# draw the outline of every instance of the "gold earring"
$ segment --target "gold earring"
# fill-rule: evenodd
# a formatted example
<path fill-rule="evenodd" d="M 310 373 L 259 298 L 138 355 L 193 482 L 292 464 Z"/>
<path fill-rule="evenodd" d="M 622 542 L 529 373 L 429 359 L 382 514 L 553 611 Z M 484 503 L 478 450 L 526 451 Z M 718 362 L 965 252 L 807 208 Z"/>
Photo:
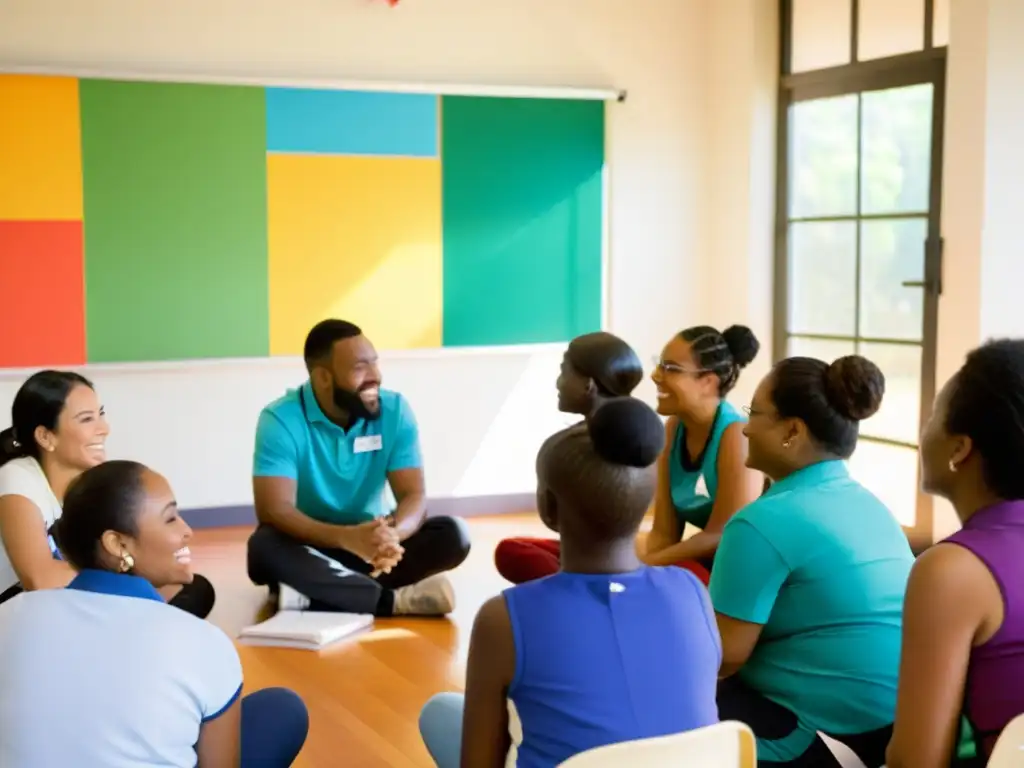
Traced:
<path fill-rule="evenodd" d="M 791 447 L 791 442 L 788 438 L 782 442 L 782 448 L 787 449 Z"/>
<path fill-rule="evenodd" d="M 955 473 L 958 471 L 958 467 L 954 460 L 950 459 L 948 466 L 951 473 Z"/>
<path fill-rule="evenodd" d="M 120 561 L 120 572 L 127 573 L 133 569 L 135 563 L 133 556 L 127 552 L 123 552 Z"/>

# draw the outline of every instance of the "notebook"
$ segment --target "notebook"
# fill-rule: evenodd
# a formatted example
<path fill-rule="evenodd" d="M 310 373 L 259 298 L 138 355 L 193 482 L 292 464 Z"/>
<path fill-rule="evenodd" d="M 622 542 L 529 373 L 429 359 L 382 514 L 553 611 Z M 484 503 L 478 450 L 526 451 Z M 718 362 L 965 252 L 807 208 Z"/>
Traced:
<path fill-rule="evenodd" d="M 283 610 L 264 622 L 244 628 L 238 638 L 241 643 L 249 645 L 270 646 L 311 650 L 318 650 L 368 629 L 373 625 L 374 617 L 368 614 Z"/>

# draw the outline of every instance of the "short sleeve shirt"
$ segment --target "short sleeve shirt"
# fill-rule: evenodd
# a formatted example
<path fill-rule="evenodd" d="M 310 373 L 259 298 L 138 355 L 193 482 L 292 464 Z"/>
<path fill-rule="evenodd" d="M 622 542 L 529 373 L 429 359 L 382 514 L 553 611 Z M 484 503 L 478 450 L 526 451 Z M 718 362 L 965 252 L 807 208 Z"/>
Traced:
<path fill-rule="evenodd" d="M 153 587 L 141 577 L 98 571 L 82 571 L 67 588 L 21 593 L 0 606 L 0 765 L 12 768 L 73 765 L 77 768 L 178 768 L 197 765 L 196 745 L 202 725 L 224 713 L 241 695 L 242 673 L 240 661 L 231 639 L 215 626 L 165 603 Z"/>
<path fill-rule="evenodd" d="M 893 722 L 900 651 L 903 599 L 913 559 L 906 536 L 890 511 L 875 496 L 849 476 L 845 461 L 828 461 L 809 466 L 772 485 L 766 493 L 736 514 L 724 528 L 709 586 L 716 612 L 738 620 L 763 625 L 760 641 L 739 675 L 749 686 L 796 713 L 805 728 L 835 733 L 870 731 Z"/>
<path fill-rule="evenodd" d="M 23 497 L 33 504 L 38 512 L 41 535 L 49 536 L 48 531 L 50 527 L 60 516 L 62 511 L 61 505 L 55 496 L 39 463 L 33 457 L 24 457 L 12 460 L 0 467 L 0 498 L 13 495 Z M 4 546 L 0 551 L 0 593 L 18 583 L 18 578 L 11 564 L 7 550 Z"/>
<path fill-rule="evenodd" d="M 359 419 L 346 430 L 328 419 L 320 407 L 308 382 L 262 409 L 257 425 L 253 465 L 253 476 L 283 477 L 296 481 L 296 508 L 311 518 L 331 524 L 351 525 L 369 521 L 386 514 L 385 497 L 388 473 L 399 470 L 422 467 L 417 421 L 407 400 L 397 392 L 380 389 L 380 417 L 371 420 Z"/>

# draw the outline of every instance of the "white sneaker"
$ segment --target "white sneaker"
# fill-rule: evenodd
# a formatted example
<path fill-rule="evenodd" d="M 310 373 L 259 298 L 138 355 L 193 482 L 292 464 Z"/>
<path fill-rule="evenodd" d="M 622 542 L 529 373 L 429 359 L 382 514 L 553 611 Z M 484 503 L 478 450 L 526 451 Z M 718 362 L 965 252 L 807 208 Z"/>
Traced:
<path fill-rule="evenodd" d="M 278 604 L 278 610 L 304 610 L 308 608 L 311 602 L 309 598 L 287 585 L 283 583 L 279 585 Z"/>
<path fill-rule="evenodd" d="M 394 594 L 394 615 L 442 616 L 452 612 L 455 604 L 453 587 L 444 574 L 438 574 L 427 578 L 415 584 L 397 589 Z"/>

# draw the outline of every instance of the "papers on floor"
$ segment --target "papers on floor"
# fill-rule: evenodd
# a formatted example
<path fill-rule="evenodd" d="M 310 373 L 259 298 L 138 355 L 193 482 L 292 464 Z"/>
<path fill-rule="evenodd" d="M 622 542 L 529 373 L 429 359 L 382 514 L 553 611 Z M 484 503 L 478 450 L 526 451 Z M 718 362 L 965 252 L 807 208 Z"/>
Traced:
<path fill-rule="evenodd" d="M 373 624 L 374 617 L 369 614 L 361 614 L 283 610 L 264 622 L 244 628 L 239 635 L 239 641 L 248 645 L 270 646 L 314 650 L 319 650 L 339 641 L 369 629 Z"/>

